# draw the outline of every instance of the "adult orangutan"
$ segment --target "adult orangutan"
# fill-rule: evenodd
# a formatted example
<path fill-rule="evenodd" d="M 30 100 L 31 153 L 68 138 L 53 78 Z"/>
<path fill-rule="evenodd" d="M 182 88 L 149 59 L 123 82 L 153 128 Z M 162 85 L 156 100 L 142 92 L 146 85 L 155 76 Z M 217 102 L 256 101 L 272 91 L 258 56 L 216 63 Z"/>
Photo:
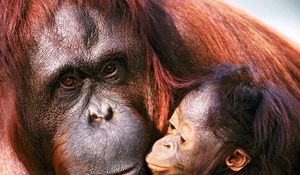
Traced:
<path fill-rule="evenodd" d="M 247 68 L 239 68 L 232 65 L 221 65 L 216 68 L 216 72 L 207 78 L 201 80 L 201 85 L 190 91 L 183 99 L 180 104 L 176 109 L 169 121 L 169 127 L 166 135 L 162 138 L 155 142 L 151 152 L 147 155 L 146 160 L 154 174 L 175 175 L 184 175 L 188 174 L 203 175 L 240 174 L 255 175 L 259 174 L 270 175 L 280 175 L 285 174 L 294 175 L 299 174 L 300 154 L 300 103 L 284 89 L 278 88 L 272 85 L 260 86 L 252 82 L 251 71 Z"/>
<path fill-rule="evenodd" d="M 40 1 L 16 0 L 1 0 L 0 5 L 0 108 L 1 133 L 0 170 L 2 174 L 119 174 L 143 172 L 143 160 L 157 131 L 153 128 L 154 123 L 160 131 L 164 130 L 167 119 L 179 100 L 183 91 L 178 89 L 192 82 L 195 77 L 204 76 L 216 63 L 231 63 L 256 67 L 255 82 L 264 84 L 267 80 L 280 87 L 285 88 L 299 100 L 300 96 L 299 84 L 300 78 L 300 53 L 293 46 L 261 24 L 239 11 L 219 1 L 197 0 L 89 0 L 67 1 L 50 0 Z"/>

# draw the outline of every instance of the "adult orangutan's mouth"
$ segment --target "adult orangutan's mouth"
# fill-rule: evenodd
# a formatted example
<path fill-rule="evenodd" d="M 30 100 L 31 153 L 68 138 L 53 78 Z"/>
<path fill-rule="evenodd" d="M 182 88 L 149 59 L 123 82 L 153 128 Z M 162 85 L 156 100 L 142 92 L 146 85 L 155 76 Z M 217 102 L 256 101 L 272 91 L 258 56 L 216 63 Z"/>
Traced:
<path fill-rule="evenodd" d="M 134 175 L 138 174 L 141 168 L 141 167 L 136 165 L 131 167 L 116 173 L 110 174 L 111 175 Z"/>

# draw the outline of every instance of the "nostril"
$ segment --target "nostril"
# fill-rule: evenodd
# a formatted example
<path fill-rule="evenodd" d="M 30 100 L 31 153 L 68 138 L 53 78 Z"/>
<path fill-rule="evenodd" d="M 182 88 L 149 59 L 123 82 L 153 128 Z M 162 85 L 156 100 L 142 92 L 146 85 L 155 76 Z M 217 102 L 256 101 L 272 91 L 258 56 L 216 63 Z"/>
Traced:
<path fill-rule="evenodd" d="M 171 148 L 171 144 L 167 144 L 165 143 L 163 144 L 164 148 L 170 149 Z"/>
<path fill-rule="evenodd" d="M 108 121 L 112 119 L 113 115 L 113 111 L 111 107 L 109 106 L 108 105 L 106 109 L 101 108 L 103 109 L 102 110 L 96 106 L 91 106 L 89 109 L 89 122 L 92 123 L 102 123 L 104 121 Z"/>
<path fill-rule="evenodd" d="M 99 123 L 102 122 L 103 118 L 102 117 L 95 114 L 91 114 L 90 117 L 90 121 L 93 122 Z"/>
<path fill-rule="evenodd" d="M 104 119 L 107 120 L 111 120 L 113 116 L 113 111 L 111 107 L 109 107 L 106 114 L 105 113 Z"/>

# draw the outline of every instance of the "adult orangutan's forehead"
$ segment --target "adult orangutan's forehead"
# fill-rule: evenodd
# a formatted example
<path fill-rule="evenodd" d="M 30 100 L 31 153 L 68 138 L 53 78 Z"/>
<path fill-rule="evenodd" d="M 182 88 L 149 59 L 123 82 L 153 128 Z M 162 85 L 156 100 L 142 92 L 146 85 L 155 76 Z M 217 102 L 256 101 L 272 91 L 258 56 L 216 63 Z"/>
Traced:
<path fill-rule="evenodd" d="M 98 34 L 103 35 L 103 36 L 107 35 L 107 31 L 104 24 L 105 22 L 101 14 L 97 14 L 97 18 L 93 18 L 91 14 L 86 10 L 80 7 L 73 5 L 62 5 L 59 9 L 54 16 L 54 24 L 50 30 L 54 32 L 56 37 L 64 43 L 68 43 L 69 46 L 78 47 L 78 46 L 83 47 L 90 47 L 98 38 Z M 96 16 L 96 12 L 92 15 Z"/>
<path fill-rule="evenodd" d="M 54 14 L 53 21 L 46 25 L 38 32 L 33 33 L 36 48 L 29 51 L 29 63 L 33 70 L 37 70 L 44 75 L 35 75 L 38 77 L 43 77 L 45 78 L 54 75 L 66 65 L 76 67 L 81 66 L 85 63 L 92 64 L 97 64 L 111 56 L 131 54 L 138 55 L 143 51 L 141 42 L 137 39 L 137 35 L 133 35 L 129 30 L 125 30 L 126 26 L 120 20 L 116 20 L 112 17 L 108 17 L 106 13 L 102 13 L 99 9 L 92 9 L 89 7 L 83 7 L 70 4 L 61 4 Z M 135 59 L 134 62 L 140 64 L 138 59 Z"/>
<path fill-rule="evenodd" d="M 50 35 L 56 37 L 52 39 L 58 40 L 62 45 L 70 47 L 67 49 L 75 49 L 75 51 L 78 49 L 83 48 L 87 49 L 96 45 L 96 43 L 100 39 L 102 43 L 103 41 L 118 37 L 119 38 L 123 38 L 120 36 L 123 30 L 122 29 L 126 26 L 122 26 L 120 22 L 115 22 L 121 20 L 115 20 L 112 22 L 115 17 L 108 15 L 102 11 L 88 7 L 77 6 L 72 4 L 62 4 L 58 9 L 54 15 L 52 25 L 50 25 L 48 29 L 52 34 Z"/>
<path fill-rule="evenodd" d="M 73 49 L 74 53 L 75 52 L 95 46 L 100 38 L 101 42 L 112 38 L 125 38 L 120 36 L 122 32 L 123 34 L 127 30 L 124 30 L 127 26 L 122 25 L 122 15 L 126 17 L 125 13 L 121 15 L 122 12 L 117 10 L 114 13 L 102 10 L 96 7 L 85 5 L 80 6 L 72 3 L 63 3 L 58 5 L 52 13 L 51 17 L 47 20 L 41 18 L 41 20 L 34 23 L 30 24 L 32 29 L 32 34 L 35 40 L 41 39 L 41 35 L 45 35 L 55 42 L 60 43 L 60 47 L 67 47 L 68 50 Z M 35 14 L 32 11 L 31 14 Z"/>

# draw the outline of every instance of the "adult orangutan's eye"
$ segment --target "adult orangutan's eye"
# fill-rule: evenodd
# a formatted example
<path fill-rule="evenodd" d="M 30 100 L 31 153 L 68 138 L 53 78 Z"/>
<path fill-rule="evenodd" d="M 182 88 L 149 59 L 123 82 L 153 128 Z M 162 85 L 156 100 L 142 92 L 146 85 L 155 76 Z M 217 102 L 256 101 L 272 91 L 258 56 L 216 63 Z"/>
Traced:
<path fill-rule="evenodd" d="M 61 80 L 60 84 L 62 88 L 67 89 L 72 89 L 78 87 L 81 83 L 81 79 L 78 78 L 73 76 L 68 76 L 70 77 L 66 77 Z"/>
<path fill-rule="evenodd" d="M 118 72 L 118 64 L 116 62 L 112 62 L 104 66 L 104 67 L 102 71 L 102 75 L 105 79 L 105 77 L 110 77 L 114 75 Z"/>

